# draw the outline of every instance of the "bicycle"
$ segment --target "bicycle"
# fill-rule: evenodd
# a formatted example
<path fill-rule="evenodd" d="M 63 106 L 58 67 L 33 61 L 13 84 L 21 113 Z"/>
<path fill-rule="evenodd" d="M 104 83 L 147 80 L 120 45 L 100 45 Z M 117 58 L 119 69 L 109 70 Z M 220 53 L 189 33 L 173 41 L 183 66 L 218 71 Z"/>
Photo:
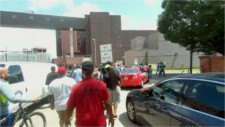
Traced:
<path fill-rule="evenodd" d="M 11 126 L 15 126 L 16 122 L 18 122 L 21 118 L 22 122 L 19 125 L 19 127 L 36 127 L 34 126 L 42 127 L 42 123 L 41 125 L 35 125 L 34 122 L 35 121 L 39 123 L 40 123 L 40 119 L 38 122 L 36 118 L 35 120 L 36 116 L 37 118 L 41 118 L 41 120 L 43 123 L 43 127 L 46 127 L 46 119 L 43 113 L 39 112 L 37 112 L 27 113 L 25 109 L 22 106 L 20 102 L 19 104 L 19 109 L 15 112 L 7 116 L 1 120 L 0 119 L 0 124 L 4 123 L 6 120 L 10 119 L 11 116 L 13 119 L 11 125 Z"/>

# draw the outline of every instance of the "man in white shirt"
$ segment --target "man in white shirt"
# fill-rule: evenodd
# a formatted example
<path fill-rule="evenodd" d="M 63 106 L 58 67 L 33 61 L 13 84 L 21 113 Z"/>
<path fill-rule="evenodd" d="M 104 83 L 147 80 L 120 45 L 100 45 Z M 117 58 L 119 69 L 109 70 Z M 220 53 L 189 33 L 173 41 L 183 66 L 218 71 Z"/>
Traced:
<path fill-rule="evenodd" d="M 49 94 L 50 108 L 53 110 L 55 108 L 58 114 L 60 121 L 59 120 L 60 127 L 64 127 L 65 125 L 65 121 L 64 116 L 65 114 L 67 101 L 68 99 L 73 86 L 76 84 L 75 80 L 71 78 L 64 76 L 66 75 L 66 71 L 65 67 L 60 67 L 59 66 L 58 71 L 59 78 L 52 81 L 49 86 Z"/>

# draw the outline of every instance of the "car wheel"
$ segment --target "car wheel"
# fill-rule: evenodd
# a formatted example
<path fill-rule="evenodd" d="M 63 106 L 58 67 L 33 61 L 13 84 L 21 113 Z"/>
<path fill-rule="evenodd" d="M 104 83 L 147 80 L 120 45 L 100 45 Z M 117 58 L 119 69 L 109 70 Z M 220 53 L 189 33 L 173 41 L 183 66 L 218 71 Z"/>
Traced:
<path fill-rule="evenodd" d="M 130 98 L 127 102 L 127 113 L 128 117 L 130 120 L 131 121 L 134 123 L 136 123 L 136 117 L 135 108 L 133 103 L 131 99 Z"/>

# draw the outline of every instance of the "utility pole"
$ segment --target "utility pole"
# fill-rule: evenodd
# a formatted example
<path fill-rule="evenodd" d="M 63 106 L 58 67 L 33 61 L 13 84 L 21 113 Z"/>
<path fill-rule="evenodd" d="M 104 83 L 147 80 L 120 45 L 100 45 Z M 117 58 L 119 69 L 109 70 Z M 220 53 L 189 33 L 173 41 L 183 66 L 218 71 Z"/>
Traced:
<path fill-rule="evenodd" d="M 8 50 L 7 52 L 7 48 L 6 47 L 5 59 L 7 63 L 8 59 L 7 56 L 8 58 L 7 54 Z"/>
<path fill-rule="evenodd" d="M 74 32 L 72 27 L 71 26 L 69 30 L 70 44 L 70 56 L 73 57 L 74 57 L 74 43 L 73 40 L 74 42 L 73 37 L 73 32 Z"/>
<path fill-rule="evenodd" d="M 97 63 L 96 56 L 96 39 L 94 38 L 92 39 L 94 43 L 95 53 L 95 66 L 97 66 L 97 65 L 96 61 Z"/>
<path fill-rule="evenodd" d="M 24 49 L 22 50 L 26 51 L 27 59 L 27 63 L 28 61 L 28 49 Z"/>

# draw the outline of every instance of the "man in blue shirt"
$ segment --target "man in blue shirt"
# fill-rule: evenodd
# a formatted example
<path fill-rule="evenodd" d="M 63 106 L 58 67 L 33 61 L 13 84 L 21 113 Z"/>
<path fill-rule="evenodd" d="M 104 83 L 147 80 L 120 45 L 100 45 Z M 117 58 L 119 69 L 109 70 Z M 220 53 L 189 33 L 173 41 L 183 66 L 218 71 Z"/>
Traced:
<path fill-rule="evenodd" d="M 33 102 L 34 102 L 34 103 L 38 101 L 37 99 L 29 99 L 18 97 L 15 95 L 11 87 L 8 83 L 7 81 L 8 75 L 8 69 L 4 68 L 0 68 L 0 100 L 1 98 L 0 103 L 1 107 L 0 112 L 0 119 L 2 119 L 7 116 L 11 113 L 8 108 L 9 107 L 9 103 L 8 101 L 16 103 Z M 9 119 L 0 125 L 1 126 L 10 126 L 12 119 L 13 118 L 9 118 Z"/>
<path fill-rule="evenodd" d="M 117 68 L 121 73 L 121 68 L 120 64 L 117 64 Z"/>
<path fill-rule="evenodd" d="M 77 69 L 74 70 L 72 76 L 72 78 L 74 78 L 76 82 L 77 83 L 81 81 L 82 81 L 82 76 L 81 65 L 77 65 Z"/>

